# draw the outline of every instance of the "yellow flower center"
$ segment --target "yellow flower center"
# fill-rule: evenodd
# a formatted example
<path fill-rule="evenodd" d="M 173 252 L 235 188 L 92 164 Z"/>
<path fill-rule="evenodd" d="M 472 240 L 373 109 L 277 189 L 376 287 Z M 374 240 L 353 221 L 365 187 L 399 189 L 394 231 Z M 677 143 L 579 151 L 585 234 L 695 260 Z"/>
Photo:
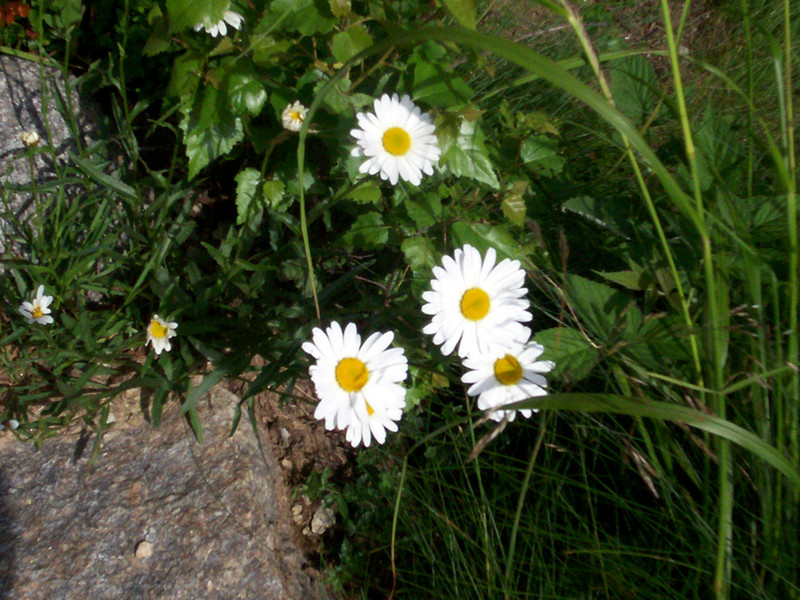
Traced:
<path fill-rule="evenodd" d="M 150 324 L 150 333 L 153 338 L 162 338 L 166 336 L 167 331 L 166 327 L 165 327 L 158 322 L 153 319 Z"/>
<path fill-rule="evenodd" d="M 348 392 L 356 392 L 361 390 L 366 384 L 369 378 L 369 371 L 364 363 L 360 359 L 347 357 L 341 360 L 337 365 L 335 371 L 335 375 L 337 382 L 341 388 Z M 370 408 L 368 404 L 368 413 Z"/>
<path fill-rule="evenodd" d="M 44 315 L 40 306 L 36 305 L 34 308 L 32 315 L 33 318 L 36 319 L 43 317 Z"/>
<path fill-rule="evenodd" d="M 290 111 L 289 115 L 291 120 L 294 121 L 302 122 L 303 118 L 298 111 Z"/>
<path fill-rule="evenodd" d="M 485 291 L 476 287 L 469 289 L 464 293 L 460 302 L 460 309 L 464 317 L 473 321 L 478 321 L 484 318 L 488 313 L 491 305 L 489 296 Z"/>
<path fill-rule="evenodd" d="M 494 362 L 494 372 L 496 379 L 505 385 L 515 385 L 522 377 L 522 369 L 516 358 L 511 355 L 507 354 L 503 357 Z"/>
<path fill-rule="evenodd" d="M 401 156 L 407 153 L 411 144 L 411 140 L 409 134 L 403 129 L 399 127 L 392 127 L 385 132 L 382 139 L 382 144 L 386 151 L 395 156 Z"/>

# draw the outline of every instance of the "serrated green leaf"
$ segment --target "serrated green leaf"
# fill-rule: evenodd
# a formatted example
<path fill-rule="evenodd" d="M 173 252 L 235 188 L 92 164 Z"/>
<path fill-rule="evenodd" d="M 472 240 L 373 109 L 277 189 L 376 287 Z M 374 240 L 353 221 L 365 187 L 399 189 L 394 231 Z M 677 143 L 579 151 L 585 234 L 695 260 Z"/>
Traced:
<path fill-rule="evenodd" d="M 237 184 L 236 192 L 237 226 L 246 222 L 258 207 L 254 206 L 254 202 L 259 181 L 261 177 L 258 170 L 251 168 L 246 168 L 238 173 L 234 179 Z"/>
<path fill-rule="evenodd" d="M 332 13 L 338 20 L 347 15 L 351 13 L 351 0 L 329 0 L 329 6 Z"/>
<path fill-rule="evenodd" d="M 474 93 L 470 86 L 455 71 L 446 69 L 447 52 L 441 45 L 430 42 L 422 44 L 415 48 L 406 65 L 406 75 L 407 84 L 413 92 L 414 99 L 436 106 L 448 108 L 465 104 L 473 97 Z"/>
<path fill-rule="evenodd" d="M 353 25 L 345 31 L 334 34 L 332 41 L 332 54 L 337 61 L 343 63 L 350 59 L 358 53 L 372 45 L 372 39 L 364 26 L 360 25 Z"/>
<path fill-rule="evenodd" d="M 484 143 L 484 136 L 476 123 L 471 123 L 463 119 L 460 125 L 458 133 L 454 138 L 445 138 L 442 143 L 442 153 L 440 161 L 449 172 L 458 177 L 468 177 L 486 184 L 493 189 L 499 189 L 500 185 L 493 169 L 493 164 Z"/>
<path fill-rule="evenodd" d="M 284 31 L 295 31 L 305 35 L 313 35 L 319 33 L 326 33 L 332 30 L 335 25 L 336 20 L 330 10 L 330 6 L 323 0 L 274 0 L 270 5 L 268 14 L 274 21 L 286 15 L 277 28 Z"/>
<path fill-rule="evenodd" d="M 417 227 L 421 229 L 432 226 L 439 222 L 442 212 L 441 197 L 433 192 L 413 196 L 405 200 L 404 205 L 409 215 L 415 223 Z"/>
<path fill-rule="evenodd" d="M 643 271 L 625 270 L 627 271 L 607 272 L 594 271 L 595 273 L 612 282 L 631 290 L 640 291 L 645 290 L 652 286 L 653 282 L 651 278 Z"/>
<path fill-rule="evenodd" d="M 177 57 L 173 63 L 170 79 L 167 88 L 167 96 L 185 98 L 192 95 L 197 89 L 202 76 L 202 70 L 204 62 L 204 57 L 198 54 L 190 52 Z"/>
<path fill-rule="evenodd" d="M 524 164 L 538 174 L 548 177 L 552 177 L 560 173 L 563 169 L 565 162 L 564 158 L 557 154 L 556 146 L 556 142 L 544 136 L 533 135 L 527 138 L 522 144 L 520 150 L 520 158 Z"/>
<path fill-rule="evenodd" d="M 378 248 L 385 244 L 388 240 L 388 229 L 384 224 L 382 216 L 380 213 L 372 211 L 359 215 L 354 223 L 350 228 L 343 236 L 343 241 L 346 245 L 368 250 Z"/>
<path fill-rule="evenodd" d="M 571 383 L 577 382 L 589 375 L 599 361 L 601 356 L 599 350 L 593 346 L 580 331 L 569 327 L 558 327 L 537 332 L 534 339 L 546 348 L 540 360 L 549 360 L 555 362 L 555 367 L 549 376 L 559 380 Z"/>
<path fill-rule="evenodd" d="M 641 125 L 650 117 L 650 113 L 657 108 L 659 98 L 658 81 L 652 66 L 647 59 L 639 55 L 626 57 L 613 63 L 611 73 L 611 90 L 617 109 L 629 118 L 637 125 Z"/>
<path fill-rule="evenodd" d="M 194 0 L 167 0 L 166 4 L 169 21 L 169 33 L 175 33 L 193 27 L 198 24 L 213 24 L 219 22 L 223 17 L 224 12 L 228 9 L 231 0 L 205 0 L 201 3 Z"/>
<path fill-rule="evenodd" d="M 437 255 L 434 251 L 433 244 L 426 237 L 416 237 L 414 238 L 407 238 L 402 242 L 401 247 L 405 257 L 406 262 L 415 273 L 419 273 L 423 272 L 428 273 L 437 263 Z"/>
<path fill-rule="evenodd" d="M 514 183 L 511 190 L 504 196 L 501 206 L 504 215 L 511 224 L 522 227 L 525 223 L 526 211 L 526 205 L 523 196 L 528 186 L 527 182 L 523 181 L 519 181 Z"/>
<path fill-rule="evenodd" d="M 285 197 L 285 184 L 279 179 L 266 180 L 262 187 L 262 193 L 267 206 L 274 211 L 281 212 L 285 212 L 291 204 L 291 197 Z"/>
<path fill-rule="evenodd" d="M 359 204 L 378 204 L 382 197 L 382 193 L 379 184 L 372 181 L 364 180 L 364 182 L 348 192 L 346 195 L 347 198 L 353 200 Z"/>
<path fill-rule="evenodd" d="M 581 196 L 568 199 L 562 205 L 562 210 L 578 214 L 600 226 L 608 229 L 618 235 L 627 239 L 628 237 L 624 232 L 627 228 L 624 216 L 618 208 L 616 204 L 600 202 L 594 198 L 586 196 Z"/>
<path fill-rule="evenodd" d="M 227 79 L 227 90 L 228 102 L 233 114 L 255 116 L 259 114 L 267 100 L 267 92 L 260 80 L 256 75 L 252 67 L 239 67 L 230 72 Z"/>
<path fill-rule="evenodd" d="M 478 249 L 482 254 L 492 246 L 497 252 L 499 259 L 505 258 L 520 259 L 524 251 L 519 242 L 502 226 L 493 226 L 482 223 L 473 223 L 455 222 L 450 230 L 456 246 L 471 245 Z"/>
<path fill-rule="evenodd" d="M 254 64 L 262 67 L 269 66 L 279 60 L 279 56 L 288 50 L 292 45 L 292 40 L 277 40 L 271 36 L 267 35 L 255 36 L 251 46 L 252 50 L 252 59 Z"/>
<path fill-rule="evenodd" d="M 626 334 L 631 335 L 638 331 L 642 321 L 642 314 L 630 296 L 618 290 L 604 284 L 587 279 L 573 274 L 569 274 L 564 289 L 568 302 L 584 325 L 590 332 L 604 342 L 608 342 L 616 334 Z"/>
<path fill-rule="evenodd" d="M 440 0 L 441 3 L 462 27 L 475 30 L 476 25 L 476 6 L 474 0 Z"/>
<path fill-rule="evenodd" d="M 242 125 L 239 119 L 219 121 L 206 129 L 195 129 L 188 132 L 185 138 L 186 154 L 189 161 L 188 178 L 192 179 L 198 174 L 200 170 L 214 160 L 228 153 L 244 137 Z"/>
<path fill-rule="evenodd" d="M 147 56 L 154 56 L 168 49 L 171 45 L 172 39 L 169 33 L 169 25 L 167 19 L 163 18 L 158 18 L 153 25 L 153 30 L 143 49 L 143 53 Z"/>

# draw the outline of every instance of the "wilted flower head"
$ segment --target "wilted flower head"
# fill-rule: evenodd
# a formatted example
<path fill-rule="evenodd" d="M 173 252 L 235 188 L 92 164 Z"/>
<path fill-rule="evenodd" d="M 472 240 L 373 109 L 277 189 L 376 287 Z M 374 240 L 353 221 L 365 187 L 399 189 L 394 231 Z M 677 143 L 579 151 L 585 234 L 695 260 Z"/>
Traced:
<path fill-rule="evenodd" d="M 303 104 L 298 101 L 294 101 L 293 103 L 286 106 L 281 115 L 282 124 L 285 129 L 296 132 L 299 131 L 307 114 L 308 110 Z"/>
<path fill-rule="evenodd" d="M 39 144 L 40 138 L 36 131 L 31 130 L 23 132 L 20 137 L 23 144 L 27 147 L 34 147 Z"/>
<path fill-rule="evenodd" d="M 49 307 L 53 300 L 53 297 L 44 295 L 44 285 L 39 285 L 36 296 L 31 302 L 24 302 L 19 306 L 19 311 L 29 324 L 36 323 L 47 325 L 53 323 L 54 319 L 50 314 L 51 312 Z"/>

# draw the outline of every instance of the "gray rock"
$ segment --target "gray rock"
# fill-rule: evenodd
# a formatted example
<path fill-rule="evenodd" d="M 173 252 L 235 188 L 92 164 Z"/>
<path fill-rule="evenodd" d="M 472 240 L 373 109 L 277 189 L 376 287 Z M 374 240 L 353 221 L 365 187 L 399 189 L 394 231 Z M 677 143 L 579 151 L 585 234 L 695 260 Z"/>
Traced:
<path fill-rule="evenodd" d="M 205 430 L 204 444 L 197 444 L 176 409 L 156 429 L 147 423 L 117 423 L 108 434 L 91 470 L 86 468 L 92 445 L 75 435 L 47 440 L 38 451 L 5 432 L 0 441 L 0 600 L 168 599 L 173 600 L 223 599 L 314 599 L 327 597 L 325 590 L 304 571 L 304 558 L 292 540 L 288 518 L 280 508 L 289 500 L 275 489 L 281 475 L 268 446 L 262 446 L 245 417 L 235 436 L 227 437 L 237 397 L 217 386 L 197 405 Z"/>
<path fill-rule="evenodd" d="M 14 230 L 15 222 L 24 222 L 33 211 L 33 194 L 26 191 L 14 191 L 8 186 L 31 186 L 33 173 L 36 184 L 42 186 L 58 178 L 59 166 L 66 162 L 70 153 L 79 153 L 76 137 L 84 147 L 98 137 L 98 119 L 90 104 L 73 89 L 68 97 L 63 76 L 58 70 L 19 58 L 0 54 L 0 189 L 0 201 L 0 229 L 0 257 L 27 258 L 26 249 L 8 243 L 9 234 Z M 34 153 L 34 162 L 31 166 L 29 152 L 22 140 L 22 133 L 35 132 L 41 140 Z M 61 113 L 72 115 L 75 134 Z M 0 274 L 4 271 L 0 261 Z"/>

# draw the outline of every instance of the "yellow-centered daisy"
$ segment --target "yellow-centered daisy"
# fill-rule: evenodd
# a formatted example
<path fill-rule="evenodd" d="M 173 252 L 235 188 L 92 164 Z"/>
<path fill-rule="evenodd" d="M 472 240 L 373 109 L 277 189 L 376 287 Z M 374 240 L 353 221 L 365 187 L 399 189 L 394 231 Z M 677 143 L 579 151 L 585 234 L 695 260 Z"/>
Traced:
<path fill-rule="evenodd" d="M 373 174 L 379 173 L 381 178 L 395 185 L 400 178 L 415 185 L 420 184 L 423 173 L 429 175 L 433 174 L 433 165 L 439 161 L 440 149 L 431 117 L 414 104 L 407 95 L 399 99 L 397 93 L 391 96 L 384 94 L 381 98 L 374 101 L 374 113 L 357 113 L 359 128 L 350 131 L 358 143 L 351 154 L 358 157 L 363 156 L 368 158 L 359 166 L 359 172 Z"/>
<path fill-rule="evenodd" d="M 468 372 L 462 376 L 462 382 L 471 385 L 468 390 L 469 396 L 478 396 L 477 407 L 482 410 L 490 412 L 489 417 L 498 422 L 505 418 L 512 422 L 519 411 L 526 419 L 532 415 L 533 409 L 503 410 L 504 406 L 533 397 L 546 395 L 547 381 L 542 375 L 554 369 L 554 362 L 537 360 L 544 351 L 543 345 L 533 342 L 518 344 L 491 353 L 474 355 L 465 359 L 463 363 Z"/>
<path fill-rule="evenodd" d="M 496 251 L 490 247 L 483 260 L 478 250 L 468 244 L 452 255 L 443 257 L 441 267 L 433 267 L 432 291 L 423 292 L 423 313 L 432 316 L 431 323 L 424 327 L 424 333 L 432 335 L 434 343 L 441 346 L 442 354 L 449 355 L 457 346 L 457 353 L 461 357 L 490 352 L 517 343 L 524 343 L 530 336 L 530 331 L 522 323 L 530 321 L 529 302 L 525 297 L 527 290 L 524 286 L 525 272 L 520 267 L 520 261 L 505 259 L 496 265 Z"/>
<path fill-rule="evenodd" d="M 299 131 L 307 114 L 308 110 L 303 104 L 298 101 L 294 101 L 293 103 L 286 106 L 281 115 L 282 124 L 285 129 L 296 132 Z"/>
<path fill-rule="evenodd" d="M 179 323 L 173 322 L 169 322 L 154 314 L 147 328 L 147 337 L 146 344 L 151 343 L 153 348 L 158 356 L 163 351 L 171 351 L 171 345 L 170 338 L 177 336 L 176 329 Z"/>
<path fill-rule="evenodd" d="M 335 321 L 325 331 L 315 327 L 312 332 L 312 341 L 303 343 L 302 349 L 317 361 L 308 369 L 319 400 L 314 417 L 324 421 L 326 429 L 346 429 L 346 439 L 355 447 L 362 443 L 368 447 L 373 437 L 379 443 L 385 442 L 386 430 L 395 431 L 405 406 L 405 389 L 399 384 L 407 378 L 407 361 L 402 348 L 389 348 L 394 336 L 392 332 L 373 334 L 362 343 L 355 324 L 349 323 L 343 330 Z"/>
<path fill-rule="evenodd" d="M 28 324 L 37 323 L 45 325 L 53 323 L 54 319 L 50 315 L 51 311 L 49 307 L 53 300 L 53 296 L 48 296 L 44 294 L 44 285 L 39 285 L 37 291 L 35 298 L 30 302 L 23 302 L 18 309 L 26 320 Z"/>

